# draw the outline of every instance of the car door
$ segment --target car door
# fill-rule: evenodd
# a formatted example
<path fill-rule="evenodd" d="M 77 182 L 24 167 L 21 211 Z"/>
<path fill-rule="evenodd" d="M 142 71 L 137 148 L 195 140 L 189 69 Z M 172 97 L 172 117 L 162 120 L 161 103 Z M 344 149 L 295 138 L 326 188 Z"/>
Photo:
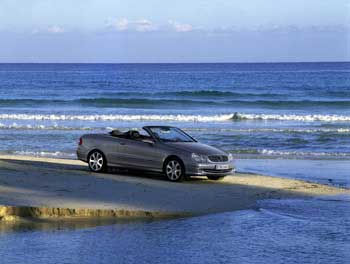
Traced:
<path fill-rule="evenodd" d="M 102 149 L 103 153 L 106 155 L 107 161 L 110 165 L 119 165 L 118 161 L 120 160 L 122 151 L 121 148 L 121 141 L 122 139 L 108 135 L 104 138 L 101 149 Z"/>
<path fill-rule="evenodd" d="M 127 139 L 123 139 L 120 146 L 120 154 L 118 163 L 122 164 L 127 167 L 140 169 L 161 170 L 162 168 L 162 153 L 157 147 L 157 143 L 151 143 L 140 140 Z"/>

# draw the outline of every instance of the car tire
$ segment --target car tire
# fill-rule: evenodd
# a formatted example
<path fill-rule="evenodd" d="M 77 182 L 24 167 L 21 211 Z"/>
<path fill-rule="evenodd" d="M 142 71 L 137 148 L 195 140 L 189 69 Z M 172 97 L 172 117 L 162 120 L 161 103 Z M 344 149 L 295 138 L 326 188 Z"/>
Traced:
<path fill-rule="evenodd" d="M 105 172 L 107 169 L 107 161 L 104 155 L 101 151 L 95 150 L 94 150 L 90 152 L 88 156 L 88 163 L 89 169 L 93 172 L 102 173 L 100 172 Z"/>
<path fill-rule="evenodd" d="M 185 178 L 185 168 L 182 161 L 176 158 L 171 158 L 166 161 L 164 165 L 164 173 L 167 179 L 172 182 L 179 182 L 184 180 Z"/>
<path fill-rule="evenodd" d="M 225 176 L 208 176 L 206 177 L 210 180 L 213 180 L 218 181 L 219 180 L 223 180 Z"/>

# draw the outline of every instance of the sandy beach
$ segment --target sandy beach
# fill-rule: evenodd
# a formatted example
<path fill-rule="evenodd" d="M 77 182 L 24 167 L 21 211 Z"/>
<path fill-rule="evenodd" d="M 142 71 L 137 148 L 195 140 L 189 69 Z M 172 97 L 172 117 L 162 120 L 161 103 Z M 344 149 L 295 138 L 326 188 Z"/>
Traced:
<path fill-rule="evenodd" d="M 226 177 L 223 181 L 217 182 L 198 177 L 182 183 L 171 183 L 164 180 L 161 175 L 113 170 L 104 174 L 97 174 L 89 172 L 86 164 L 76 160 L 0 155 L 0 217 L 4 220 L 10 220 L 16 217 L 26 217 L 43 218 L 100 216 L 111 217 L 164 217 L 198 215 L 254 208 L 257 200 L 272 198 L 292 198 L 311 197 L 323 195 L 350 194 L 349 190 L 297 180 L 241 173 Z"/>

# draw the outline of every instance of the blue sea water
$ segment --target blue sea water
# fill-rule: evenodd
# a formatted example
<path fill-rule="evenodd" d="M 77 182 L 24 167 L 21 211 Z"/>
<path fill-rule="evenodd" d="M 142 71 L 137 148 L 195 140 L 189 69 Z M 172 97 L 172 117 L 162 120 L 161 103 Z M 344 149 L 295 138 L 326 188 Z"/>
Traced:
<path fill-rule="evenodd" d="M 83 133 L 104 132 L 112 128 L 138 128 L 148 124 L 169 124 L 181 127 L 202 141 L 222 148 L 235 154 L 237 158 L 263 157 L 350 159 L 350 63 L 291 63 L 203 64 L 0 64 L 0 126 L 1 152 L 51 156 L 74 157 L 77 138 Z"/>
<path fill-rule="evenodd" d="M 201 141 L 234 153 L 238 170 L 301 179 L 344 187 L 350 187 L 350 62 L 338 63 L 178 64 L 0 64 L 0 153 L 73 158 L 78 139 L 84 133 L 104 133 L 113 128 L 129 129 L 151 124 L 173 125 L 184 129 Z M 349 263 L 350 213 L 349 196 L 328 199 L 261 201 L 257 206 L 257 210 L 251 210 L 190 218 L 150 222 L 115 224 L 79 229 L 54 224 L 48 229 L 41 226 L 32 228 L 6 228 L 0 225 L 0 263 L 230 263 Z"/>

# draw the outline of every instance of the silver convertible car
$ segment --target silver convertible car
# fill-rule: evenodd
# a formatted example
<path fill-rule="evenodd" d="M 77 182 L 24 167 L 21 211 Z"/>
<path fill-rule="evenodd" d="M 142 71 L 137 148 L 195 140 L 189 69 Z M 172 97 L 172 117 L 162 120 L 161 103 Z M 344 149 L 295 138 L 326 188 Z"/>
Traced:
<path fill-rule="evenodd" d="M 112 166 L 133 169 L 138 169 L 163 173 L 171 181 L 180 181 L 186 178 L 186 176 L 199 175 L 203 175 L 212 180 L 217 180 L 221 179 L 225 176 L 234 172 L 234 168 L 232 162 L 232 155 L 211 146 L 200 143 L 192 137 L 180 129 L 175 127 L 165 126 L 145 126 L 142 131 L 132 130 L 125 132 L 114 130 L 109 133 L 103 134 L 91 134 L 83 135 L 80 139 L 77 151 L 78 159 L 88 163 L 90 170 L 94 172 L 101 172 L 106 171 L 107 166 Z"/>

